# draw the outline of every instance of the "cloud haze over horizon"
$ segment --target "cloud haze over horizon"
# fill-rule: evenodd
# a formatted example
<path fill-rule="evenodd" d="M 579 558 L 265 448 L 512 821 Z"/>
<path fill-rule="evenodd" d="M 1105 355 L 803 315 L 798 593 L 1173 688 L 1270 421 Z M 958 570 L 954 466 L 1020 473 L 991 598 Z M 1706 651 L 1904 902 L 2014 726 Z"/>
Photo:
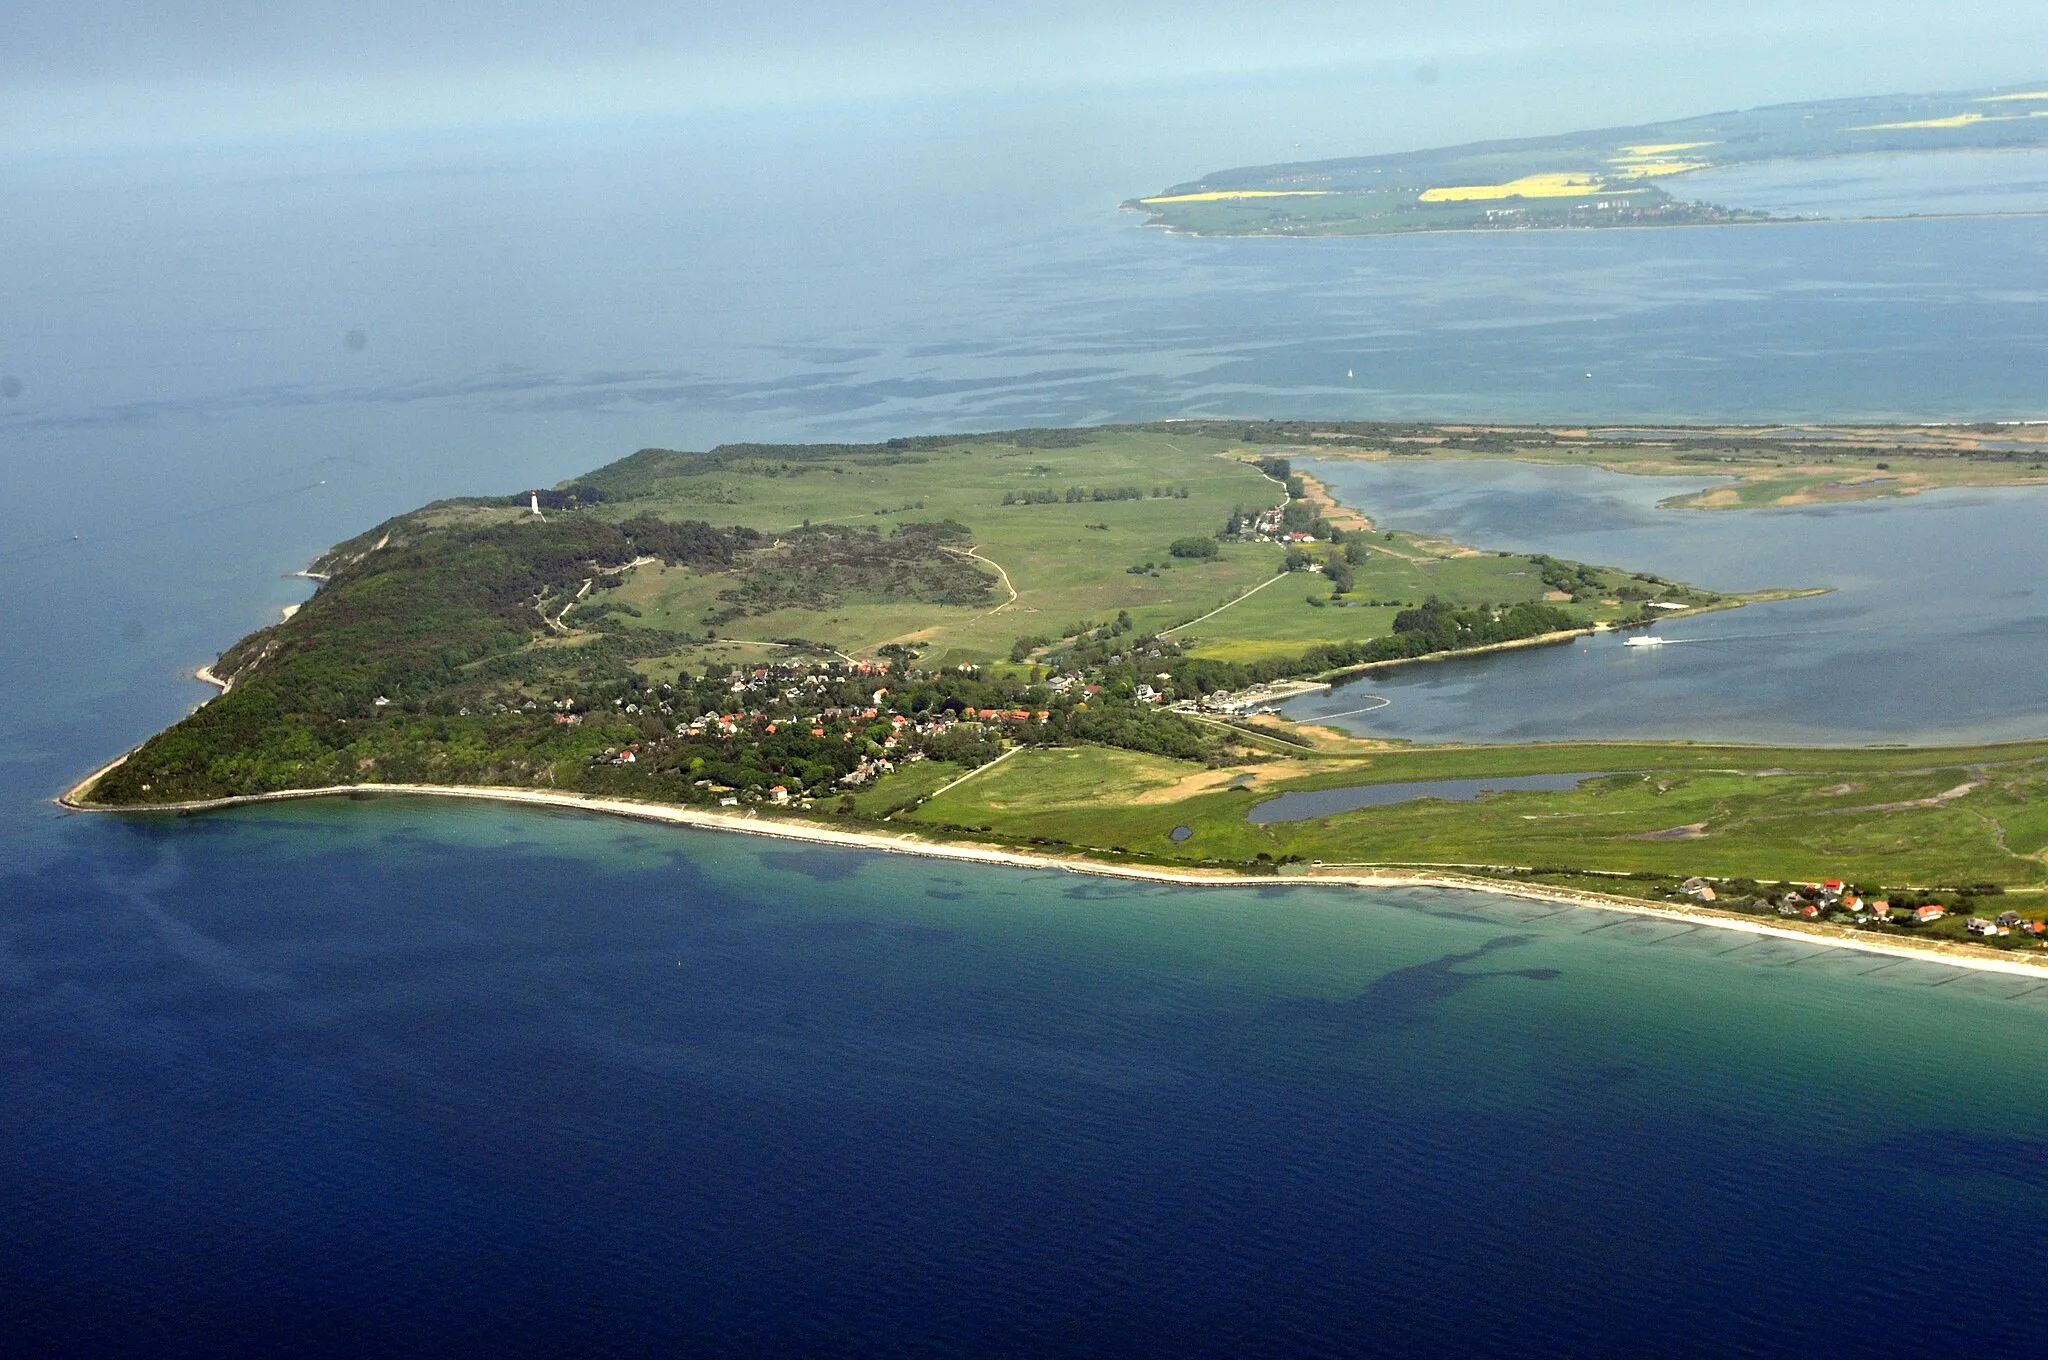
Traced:
<path fill-rule="evenodd" d="M 1206 0 L 1150 0 L 1109 8 L 1063 0 L 1028 7 L 915 0 L 880 7 L 806 0 L 765 0 L 748 8 L 610 0 L 480 7 L 373 0 L 341 8 L 230 1 L 173 9 L 136 0 L 88 0 L 73 6 L 16 7 L 0 50 L 0 136 L 18 152 L 323 133 L 380 132 L 948 100 L 996 103 L 1022 96 L 1053 102 L 1066 93 L 1260 84 L 1313 118 L 1319 100 L 1392 106 L 1423 97 L 1457 109 L 1494 136 L 1780 100 L 2000 83 L 2048 73 L 2048 10 L 2003 0 L 1948 5 L 1745 0 L 1712 6 L 1552 0 L 1509 6 L 1458 0 L 1432 8 L 1309 0 L 1258 9 Z"/>

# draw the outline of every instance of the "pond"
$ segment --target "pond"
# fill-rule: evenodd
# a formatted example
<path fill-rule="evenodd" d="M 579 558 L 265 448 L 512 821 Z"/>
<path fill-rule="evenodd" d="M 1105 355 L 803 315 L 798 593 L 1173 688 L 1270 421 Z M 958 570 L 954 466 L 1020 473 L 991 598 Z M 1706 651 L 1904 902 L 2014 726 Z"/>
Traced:
<path fill-rule="evenodd" d="M 1589 780 L 1606 776 L 1601 772 L 1450 779 L 1350 786 L 1285 794 L 1249 809 L 1245 819 L 1259 825 L 1307 820 L 1361 808 L 1383 806 L 1425 798 L 1453 801 L 1471 801 L 1487 793 L 1513 791 L 1569 791 Z"/>

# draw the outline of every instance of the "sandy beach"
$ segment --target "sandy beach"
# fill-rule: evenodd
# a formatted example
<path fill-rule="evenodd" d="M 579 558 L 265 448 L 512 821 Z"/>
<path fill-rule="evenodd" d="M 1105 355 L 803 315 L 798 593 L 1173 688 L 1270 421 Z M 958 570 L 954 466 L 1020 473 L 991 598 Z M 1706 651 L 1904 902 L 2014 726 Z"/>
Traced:
<path fill-rule="evenodd" d="M 1875 938 L 1843 927 L 1770 923 L 1743 916 L 1541 884 L 1515 883 L 1440 871 L 1356 870 L 1245 875 L 1224 870 L 1174 869 L 927 840 L 908 834 L 857 831 L 781 817 L 706 811 L 694 808 L 522 788 L 384 784 L 332 786 L 168 804 L 104 807 L 83 802 L 99 779 L 127 759 L 125 754 L 87 776 L 55 801 L 73 811 L 126 814 L 183 814 L 297 799 L 375 795 L 425 796 L 513 803 L 591 812 L 702 829 L 765 836 L 874 852 L 904 854 L 1040 871 L 1054 870 L 1186 887 L 1260 887 L 1280 885 L 1373 889 L 1428 888 L 1471 891 L 1666 920 L 1688 925 L 1992 973 L 2048 980 L 2048 953 L 2039 958 L 1999 956 L 1948 943 Z"/>

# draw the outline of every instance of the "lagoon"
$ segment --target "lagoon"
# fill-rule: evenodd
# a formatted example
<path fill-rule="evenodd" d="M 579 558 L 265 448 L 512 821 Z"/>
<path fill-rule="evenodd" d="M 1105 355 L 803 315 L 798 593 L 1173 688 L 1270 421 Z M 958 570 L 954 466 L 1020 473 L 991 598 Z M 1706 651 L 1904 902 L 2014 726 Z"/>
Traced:
<path fill-rule="evenodd" d="M 1282 711 L 1301 722 L 1321 717 L 1352 731 L 1422 740 L 1689 739 L 1812 745 L 1935 744 L 2016 739 L 2048 735 L 2048 584 L 2039 545 L 2048 541 L 2048 489 L 1943 490 L 1916 497 L 1798 508 L 1726 511 L 1665 510 L 1657 504 L 1711 482 L 1495 461 L 1371 461 L 1319 460 L 1313 468 L 1339 498 L 1380 521 L 1487 547 L 1535 552 L 1647 571 L 1725 591 L 1821 586 L 1833 593 L 1657 623 L 1654 634 L 1676 645 L 1629 649 L 1616 634 L 1594 635 L 1566 646 L 1392 669 L 1290 702 Z M 1368 695 L 1392 702 L 1359 714 Z"/>
<path fill-rule="evenodd" d="M 1329 816 L 1363 807 L 1386 806 L 1422 798 L 1467 802 L 1489 793 L 1517 791 L 1562 791 L 1575 789 L 1588 780 L 1607 776 L 1603 773 L 1576 774 L 1547 774 L 1371 784 L 1289 793 L 1257 804 L 1246 813 L 1246 820 L 1259 825 Z"/>
<path fill-rule="evenodd" d="M 1971 213 L 2032 214 L 2048 212 L 2048 152 L 2034 148 L 1932 154 L 1904 152 L 1828 157 L 1804 161 L 1770 161 L 1679 176 L 1665 182 L 1665 188 L 1683 200 L 1698 199 L 1790 217 L 1862 218 Z"/>

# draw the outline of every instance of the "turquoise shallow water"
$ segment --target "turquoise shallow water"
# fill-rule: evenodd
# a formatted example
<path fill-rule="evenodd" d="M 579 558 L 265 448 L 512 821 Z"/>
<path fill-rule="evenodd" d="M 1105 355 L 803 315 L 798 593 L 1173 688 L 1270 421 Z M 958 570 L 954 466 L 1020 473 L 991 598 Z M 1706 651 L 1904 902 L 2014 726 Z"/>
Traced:
<path fill-rule="evenodd" d="M 2041 995 L 2006 980 L 1455 894 L 1179 891 L 786 847 L 564 814 L 409 802 L 338 802 L 151 823 L 63 816 L 45 798 L 201 697 L 188 671 L 305 591 L 285 575 L 329 543 L 426 499 L 561 479 L 641 446 L 1218 413 L 1542 417 L 2038 416 L 2043 235 L 2024 221 L 1388 242 L 1197 242 L 1139 233 L 1109 207 L 1145 177 L 1088 165 L 1100 129 L 1081 118 L 1065 149 L 928 129 L 876 148 L 838 130 L 707 129 L 613 138 L 20 165 L 0 209 L 0 371 L 23 383 L 0 407 L 0 691 L 0 1255 L 0 1320 L 12 1353 L 1461 1354 L 2024 1352 L 2044 1321 L 2025 1288 L 1986 1307 L 1983 1281 L 2030 1268 L 2044 1220 Z"/>

